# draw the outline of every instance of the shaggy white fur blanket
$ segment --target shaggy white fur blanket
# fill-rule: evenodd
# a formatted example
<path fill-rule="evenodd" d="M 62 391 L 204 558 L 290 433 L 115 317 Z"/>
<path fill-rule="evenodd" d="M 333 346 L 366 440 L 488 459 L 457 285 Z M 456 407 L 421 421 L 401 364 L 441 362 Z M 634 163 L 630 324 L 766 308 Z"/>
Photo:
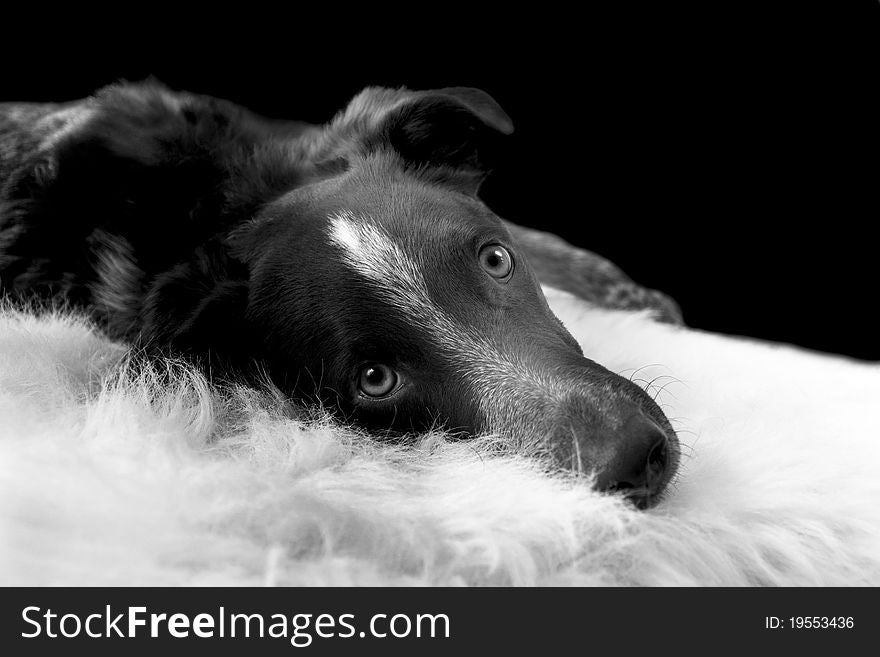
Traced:
<path fill-rule="evenodd" d="M 218 390 L 178 364 L 147 372 L 126 364 L 124 349 L 99 336 L 82 320 L 58 314 L 40 317 L 6 310 L 0 317 L 0 585 L 414 585 L 880 585 L 880 367 L 803 351 L 657 324 L 640 314 L 596 310 L 569 296 L 549 291 L 550 303 L 590 356 L 610 368 L 650 385 L 680 433 L 685 450 L 681 472 L 667 500 L 649 512 L 635 511 L 618 499 L 592 492 L 584 479 L 551 477 L 529 458 L 504 452 L 490 440 L 455 442 L 430 434 L 413 446 L 382 445 L 320 420 L 295 420 L 280 399 L 246 390 Z"/>

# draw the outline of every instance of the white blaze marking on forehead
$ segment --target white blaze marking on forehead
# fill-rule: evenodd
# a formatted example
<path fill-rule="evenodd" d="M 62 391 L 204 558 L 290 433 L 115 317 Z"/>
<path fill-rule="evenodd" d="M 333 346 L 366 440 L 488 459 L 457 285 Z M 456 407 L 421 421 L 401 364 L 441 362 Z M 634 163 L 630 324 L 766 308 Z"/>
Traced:
<path fill-rule="evenodd" d="M 423 275 L 419 267 L 380 226 L 366 218 L 359 218 L 349 211 L 345 210 L 330 217 L 330 234 L 332 241 L 342 248 L 347 256 L 346 265 L 366 279 L 374 283 L 381 296 L 405 313 L 411 319 L 422 320 L 424 314 L 438 316 L 443 314 L 431 301 Z"/>
<path fill-rule="evenodd" d="M 418 266 L 382 227 L 366 217 L 359 217 L 350 211 L 344 210 L 330 216 L 330 238 L 348 257 L 346 264 L 365 279 L 375 284 L 375 293 L 400 311 L 414 324 L 422 328 L 456 367 L 456 371 L 472 386 L 489 431 L 529 433 L 524 417 L 533 418 L 528 424 L 537 425 L 539 418 L 546 424 L 548 407 L 558 405 L 580 388 L 577 382 L 560 379 L 543 370 L 526 363 L 514 353 L 501 352 L 484 337 L 456 321 L 431 299 L 422 271 Z"/>
<path fill-rule="evenodd" d="M 37 132 L 43 132 L 43 137 L 39 146 L 39 150 L 48 150 L 52 148 L 59 142 L 69 135 L 74 133 L 84 127 L 96 113 L 94 108 L 78 105 L 56 111 L 41 118 L 36 124 Z"/>

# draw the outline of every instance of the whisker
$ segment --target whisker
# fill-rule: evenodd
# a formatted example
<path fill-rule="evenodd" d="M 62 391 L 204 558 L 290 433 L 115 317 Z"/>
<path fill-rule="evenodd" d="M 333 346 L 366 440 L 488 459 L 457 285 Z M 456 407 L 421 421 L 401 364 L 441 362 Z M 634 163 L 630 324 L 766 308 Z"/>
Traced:
<path fill-rule="evenodd" d="M 573 426 L 568 427 L 572 438 L 572 442 L 574 449 L 574 454 L 576 466 L 575 472 L 579 476 L 583 476 L 583 464 L 581 458 L 581 454 L 579 442 L 577 438 L 577 434 Z"/>

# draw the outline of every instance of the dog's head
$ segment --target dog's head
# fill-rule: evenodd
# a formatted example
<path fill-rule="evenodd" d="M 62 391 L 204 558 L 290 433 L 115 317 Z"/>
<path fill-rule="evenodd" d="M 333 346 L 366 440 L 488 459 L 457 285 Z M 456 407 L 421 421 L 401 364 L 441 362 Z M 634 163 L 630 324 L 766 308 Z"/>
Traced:
<path fill-rule="evenodd" d="M 403 433 L 441 427 L 466 435 L 493 433 L 551 457 L 558 466 L 596 473 L 599 488 L 624 490 L 642 507 L 657 499 L 677 467 L 678 441 L 662 411 L 641 388 L 589 359 L 550 310 L 525 253 L 501 221 L 477 198 L 477 191 L 513 124 L 496 102 L 479 90 L 457 88 L 426 92 L 368 89 L 324 129 L 268 122 L 226 102 L 180 94 L 151 84 L 115 86 L 86 102 L 37 118 L 27 135 L 36 148 L 9 183 L 9 198 L 19 198 L 20 239 L 36 236 L 21 249 L 46 248 L 46 235 L 54 236 L 40 278 L 81 268 L 97 307 L 117 334 L 132 336 L 132 327 L 148 345 L 168 345 L 243 370 L 256 359 L 285 391 L 306 401 L 318 400 L 344 418 L 378 433 Z M 83 239 L 92 245 L 87 259 L 69 248 Z"/>
<path fill-rule="evenodd" d="M 377 432 L 411 432 L 437 426 L 465 434 L 494 433 L 545 452 L 563 467 L 596 472 L 600 488 L 626 490 L 639 505 L 647 505 L 661 492 L 677 466 L 678 441 L 663 413 L 643 389 L 588 359 L 548 306 L 527 257 L 501 221 L 477 198 L 476 191 L 495 154 L 495 141 L 513 129 L 509 118 L 487 94 L 469 88 L 416 93 L 367 90 L 317 142 L 325 160 L 336 161 L 339 172 L 297 188 L 268 204 L 253 223 L 232 238 L 250 269 L 248 323 L 258 331 L 271 372 L 283 388 L 317 398 L 344 417 Z"/>

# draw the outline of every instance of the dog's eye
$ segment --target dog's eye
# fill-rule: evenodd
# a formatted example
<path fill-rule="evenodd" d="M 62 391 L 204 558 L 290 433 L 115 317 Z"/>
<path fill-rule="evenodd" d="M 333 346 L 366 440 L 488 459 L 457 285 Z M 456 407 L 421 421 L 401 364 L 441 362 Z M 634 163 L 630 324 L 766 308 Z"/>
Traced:
<path fill-rule="evenodd" d="M 361 391 L 366 395 L 370 397 L 384 397 L 394 390 L 398 382 L 398 377 L 395 371 L 391 368 L 383 364 L 371 364 L 363 367 L 360 371 L 358 384 Z"/>
<path fill-rule="evenodd" d="M 511 273 L 513 266 L 511 255 L 504 247 L 496 244 L 492 244 L 483 247 L 480 251 L 479 256 L 480 264 L 485 271 L 495 278 L 502 279 L 507 277 Z"/>

